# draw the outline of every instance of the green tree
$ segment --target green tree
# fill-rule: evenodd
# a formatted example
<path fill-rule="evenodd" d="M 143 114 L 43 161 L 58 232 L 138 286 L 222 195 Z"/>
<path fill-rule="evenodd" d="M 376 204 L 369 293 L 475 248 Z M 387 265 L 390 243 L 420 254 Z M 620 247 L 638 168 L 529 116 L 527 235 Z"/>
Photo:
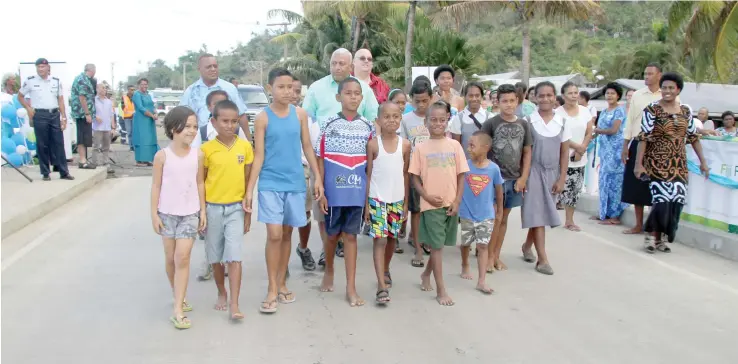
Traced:
<path fill-rule="evenodd" d="M 599 17 L 602 13 L 598 3 L 591 0 L 563 0 L 561 1 L 507 1 L 501 2 L 465 1 L 453 3 L 442 7 L 434 17 L 436 21 L 443 23 L 450 17 L 458 16 L 462 18 L 479 22 L 488 19 L 490 11 L 505 12 L 510 12 L 514 14 L 522 36 L 521 65 L 521 80 L 527 84 L 530 76 L 531 54 L 531 28 L 536 20 L 551 22 L 563 23 L 567 20 L 587 20 L 593 17 Z"/>
<path fill-rule="evenodd" d="M 738 51 L 738 1 L 676 1 L 670 6 L 668 16 L 668 27 L 672 35 L 679 31 L 683 32 L 683 59 L 688 60 L 693 64 L 696 81 L 701 82 L 707 78 L 710 66 L 714 68 L 719 80 L 727 81 L 736 65 L 736 51 Z"/>

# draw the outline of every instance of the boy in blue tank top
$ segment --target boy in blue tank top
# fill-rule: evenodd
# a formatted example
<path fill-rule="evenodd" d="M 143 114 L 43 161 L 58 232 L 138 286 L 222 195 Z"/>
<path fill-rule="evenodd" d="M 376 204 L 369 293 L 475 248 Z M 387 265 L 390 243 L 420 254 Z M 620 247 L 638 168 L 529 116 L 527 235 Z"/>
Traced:
<path fill-rule="evenodd" d="M 258 177 L 258 198 L 259 210 L 258 221 L 265 223 L 267 228 L 266 261 L 268 276 L 268 293 L 260 308 L 261 313 L 276 313 L 278 303 L 285 304 L 295 302 L 295 295 L 286 288 L 286 275 L 291 249 L 291 236 L 293 228 L 298 228 L 306 225 L 305 202 L 307 193 L 314 193 L 317 200 L 323 197 L 323 186 L 309 134 L 307 113 L 301 108 L 292 105 L 293 90 L 292 85 L 294 78 L 285 68 L 275 68 L 269 72 L 267 89 L 273 95 L 273 102 L 255 118 L 255 156 L 244 203 L 245 210 L 251 213 L 254 187 Z M 303 151 L 309 165 L 316 177 L 313 191 L 307 191 L 301 157 Z"/>
<path fill-rule="evenodd" d="M 361 85 L 357 79 L 350 76 L 339 83 L 336 99 L 342 104 L 342 110 L 339 114 L 328 119 L 321 126 L 321 135 L 316 150 L 322 181 L 328 181 L 325 186 L 325 196 L 321 201 L 321 207 L 325 215 L 325 227 L 328 237 L 325 252 L 334 252 L 339 239 L 343 240 L 347 282 L 346 297 L 352 307 L 361 306 L 365 303 L 357 294 L 355 283 L 357 251 L 357 243 L 356 238 L 359 233 L 366 201 L 367 177 L 366 171 L 367 157 L 367 145 L 374 132 L 374 124 L 358 114 L 358 110 L 363 98 Z M 333 292 L 334 270 L 334 254 L 326 254 L 326 262 L 324 275 L 320 290 L 324 292 Z"/>

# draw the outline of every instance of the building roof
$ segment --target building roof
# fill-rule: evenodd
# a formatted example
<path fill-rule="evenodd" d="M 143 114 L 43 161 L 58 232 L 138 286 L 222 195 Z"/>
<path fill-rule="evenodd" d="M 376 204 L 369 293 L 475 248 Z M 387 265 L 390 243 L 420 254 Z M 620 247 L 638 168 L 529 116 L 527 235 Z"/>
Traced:
<path fill-rule="evenodd" d="M 700 108 L 705 107 L 709 110 L 709 115 L 715 117 L 720 117 L 725 110 L 738 111 L 738 85 L 733 85 L 702 83 L 700 84 L 689 82 L 684 82 L 684 88 L 679 95 L 682 103 L 690 106 L 695 114 L 697 113 Z M 643 80 L 627 79 L 619 79 L 614 81 L 625 89 L 637 90 L 646 86 Z M 604 86 L 591 93 L 592 99 L 604 99 Z"/>

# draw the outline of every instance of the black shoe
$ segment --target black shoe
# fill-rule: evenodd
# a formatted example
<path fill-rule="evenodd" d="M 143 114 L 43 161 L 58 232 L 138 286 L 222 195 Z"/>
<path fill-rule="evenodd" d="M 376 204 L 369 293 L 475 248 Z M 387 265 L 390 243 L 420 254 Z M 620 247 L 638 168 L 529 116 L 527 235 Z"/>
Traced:
<path fill-rule="evenodd" d="M 50 176 L 46 175 L 42 177 L 42 180 L 45 181 L 51 181 L 51 180 Z"/>
<path fill-rule="evenodd" d="M 59 177 L 61 178 L 59 179 L 68 180 L 74 180 L 76 179 L 72 176 L 68 174 L 64 176 Z"/>
<path fill-rule="evenodd" d="M 299 247 L 296 250 L 297 254 L 300 258 L 302 263 L 303 268 L 307 271 L 311 271 L 315 270 L 316 267 L 314 259 L 312 256 L 310 249 L 308 248 L 303 252 L 302 253 Z"/>
<path fill-rule="evenodd" d="M 321 252 L 318 263 L 319 266 L 324 267 L 325 267 L 326 263 L 325 262 L 325 251 Z"/>
<path fill-rule="evenodd" d="M 337 245 L 335 253 L 337 257 L 344 257 L 344 249 L 343 242 L 341 241 L 339 241 Z"/>

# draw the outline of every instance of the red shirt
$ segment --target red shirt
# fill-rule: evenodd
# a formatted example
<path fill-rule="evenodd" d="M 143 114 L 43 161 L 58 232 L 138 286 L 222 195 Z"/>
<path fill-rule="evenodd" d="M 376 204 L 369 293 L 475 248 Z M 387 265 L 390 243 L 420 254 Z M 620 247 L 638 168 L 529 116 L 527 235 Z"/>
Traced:
<path fill-rule="evenodd" d="M 370 72 L 370 79 L 369 86 L 373 91 L 377 100 L 378 104 L 382 104 L 387 100 L 390 89 L 387 83 L 381 78 L 377 76 Z M 356 76 L 353 74 L 352 72 L 352 76 Z"/>

